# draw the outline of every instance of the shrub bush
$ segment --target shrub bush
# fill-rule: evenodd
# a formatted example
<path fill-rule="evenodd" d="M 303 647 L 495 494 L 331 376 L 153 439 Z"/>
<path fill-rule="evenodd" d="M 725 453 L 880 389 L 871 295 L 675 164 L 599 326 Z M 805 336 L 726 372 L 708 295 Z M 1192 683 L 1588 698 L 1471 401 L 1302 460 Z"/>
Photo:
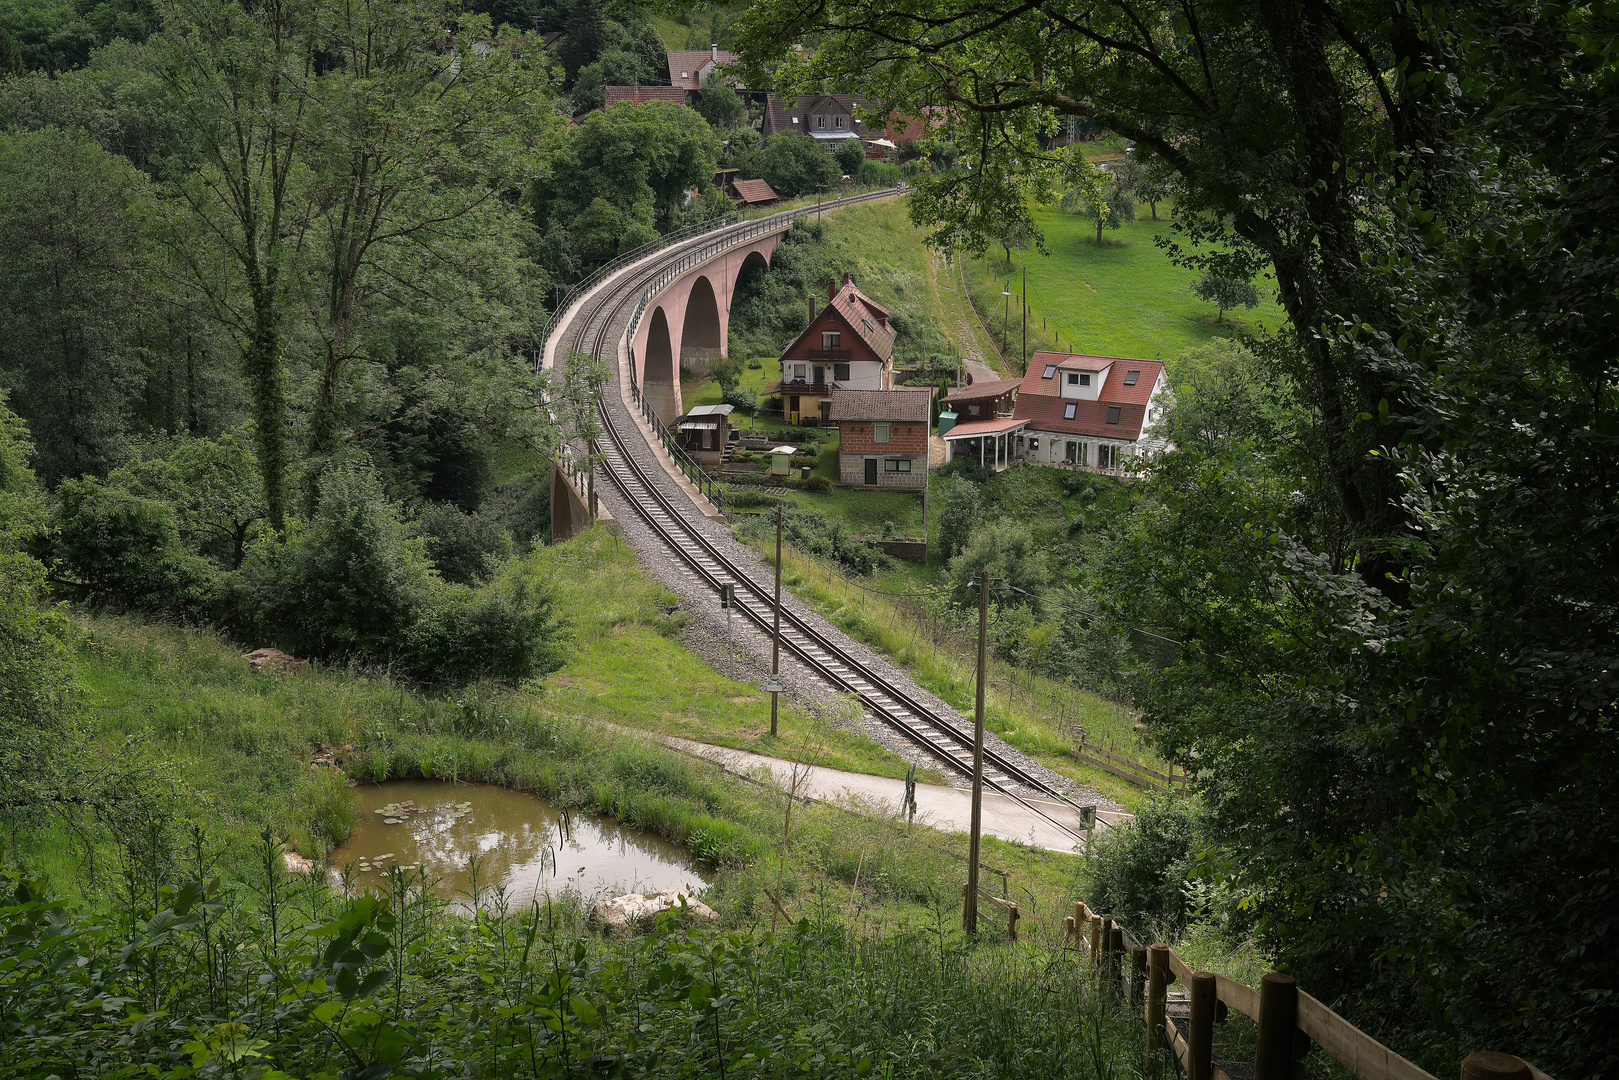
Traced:
<path fill-rule="evenodd" d="M 156 611 L 192 613 L 206 609 L 213 586 L 213 570 L 206 561 L 189 553 L 182 542 L 175 513 L 168 504 L 89 479 L 63 481 L 58 490 L 57 536 L 53 551 L 59 567 L 76 580 L 69 586 L 88 602 Z"/>
<path fill-rule="evenodd" d="M 455 685 L 479 678 L 491 678 L 515 687 L 527 679 L 558 669 L 565 659 L 559 624 L 554 616 L 550 596 L 519 583 L 509 588 L 473 589 L 448 584 L 439 588 L 406 634 L 400 663 L 414 681 L 428 685 Z"/>
<path fill-rule="evenodd" d="M 880 187 L 892 187 L 897 185 L 904 176 L 903 169 L 899 166 L 885 161 L 865 160 L 858 167 L 858 179 L 863 184 Z"/>
<path fill-rule="evenodd" d="M 1110 912 L 1140 937 L 1154 931 L 1173 941 L 1194 915 L 1188 898 L 1190 880 L 1198 862 L 1201 834 L 1198 803 L 1185 797 L 1155 796 L 1139 809 L 1135 818 L 1104 829 L 1094 847 L 1094 873 L 1088 902 L 1099 911 Z"/>
<path fill-rule="evenodd" d="M 512 539 L 496 518 L 481 513 L 466 514 L 451 503 L 429 504 L 418 517 L 415 531 L 424 539 L 426 553 L 445 581 L 465 585 L 481 584 L 490 581 L 513 552 Z"/>
<path fill-rule="evenodd" d="M 805 488 L 810 491 L 818 493 L 826 493 L 832 491 L 832 484 L 830 480 L 823 476 L 816 475 L 811 477 L 805 484 Z"/>
<path fill-rule="evenodd" d="M 244 570 L 254 583 L 266 624 L 275 628 L 282 647 L 298 656 L 384 663 L 415 620 L 431 589 L 430 565 L 419 538 L 412 538 L 370 468 L 347 465 L 335 467 L 324 479 L 314 517 L 306 527 L 290 526 L 284 545 L 271 540 L 254 546 Z"/>
<path fill-rule="evenodd" d="M 738 387 L 734 387 L 722 393 L 722 403 L 730 405 L 736 410 L 751 415 L 755 410 L 757 402 L 756 395 L 752 391 Z"/>

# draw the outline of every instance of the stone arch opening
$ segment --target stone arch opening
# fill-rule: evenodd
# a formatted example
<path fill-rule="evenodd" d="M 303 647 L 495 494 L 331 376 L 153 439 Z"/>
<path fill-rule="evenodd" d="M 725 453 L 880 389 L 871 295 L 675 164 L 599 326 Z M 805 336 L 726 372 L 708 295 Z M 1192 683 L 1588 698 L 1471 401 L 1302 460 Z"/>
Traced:
<path fill-rule="evenodd" d="M 772 355 L 781 346 L 753 322 L 765 309 L 754 302 L 764 294 L 768 283 L 769 258 L 757 250 L 752 250 L 742 261 L 732 290 L 729 335 L 740 354 L 746 356 Z M 738 319 L 739 310 L 743 316 Z"/>
<path fill-rule="evenodd" d="M 706 275 L 700 275 L 692 282 L 687 299 L 680 341 L 680 366 L 698 375 L 706 374 L 711 363 L 723 356 L 725 351 L 718 302 L 710 280 Z"/>
<path fill-rule="evenodd" d="M 653 411 L 665 424 L 670 423 L 679 412 L 676 393 L 677 373 L 668 321 L 663 308 L 659 306 L 653 310 L 649 325 L 642 367 L 642 391 Z"/>

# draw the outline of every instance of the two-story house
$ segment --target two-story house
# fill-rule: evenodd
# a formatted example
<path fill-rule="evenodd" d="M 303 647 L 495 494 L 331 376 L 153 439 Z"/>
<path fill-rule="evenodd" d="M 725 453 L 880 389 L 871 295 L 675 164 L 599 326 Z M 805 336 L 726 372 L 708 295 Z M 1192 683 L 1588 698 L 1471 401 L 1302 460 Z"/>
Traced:
<path fill-rule="evenodd" d="M 926 388 L 902 388 L 887 390 L 865 389 L 833 389 L 830 418 L 840 431 L 839 478 L 845 484 L 892 488 L 921 489 L 926 487 L 933 392 Z"/>
<path fill-rule="evenodd" d="M 1138 458 L 1160 447 L 1162 439 L 1154 430 L 1163 404 L 1157 398 L 1167 385 L 1163 366 L 1159 361 L 1035 351 L 1019 389 L 1014 416 L 1024 424 L 1016 434 L 1016 457 L 1033 463 L 1064 465 L 1111 472 L 1132 470 Z"/>
<path fill-rule="evenodd" d="M 769 97 L 760 132 L 764 137 L 791 132 L 810 136 L 828 148 L 840 141 L 852 138 L 864 140 L 872 137 L 864 124 L 856 118 L 856 109 L 864 106 L 864 100 L 857 96 L 826 94 L 812 94 L 789 99 Z"/>
<path fill-rule="evenodd" d="M 765 387 L 765 394 L 781 394 L 783 417 L 789 423 L 827 423 L 833 389 L 889 390 L 893 384 L 893 354 L 895 338 L 887 310 L 861 292 L 847 273 L 840 288 L 836 282 L 829 283 L 827 307 L 816 313 L 813 296 L 809 299 L 809 326 L 782 352 L 782 379 L 777 385 Z"/>

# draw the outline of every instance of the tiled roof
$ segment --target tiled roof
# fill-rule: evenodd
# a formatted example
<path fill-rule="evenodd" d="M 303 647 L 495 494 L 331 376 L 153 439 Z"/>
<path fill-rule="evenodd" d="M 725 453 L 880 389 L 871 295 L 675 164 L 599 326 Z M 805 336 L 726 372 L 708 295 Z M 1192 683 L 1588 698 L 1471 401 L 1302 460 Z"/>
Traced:
<path fill-rule="evenodd" d="M 955 425 L 943 438 L 947 441 L 954 441 L 959 439 L 989 435 L 995 435 L 1024 426 L 1029 420 L 1013 417 L 968 422 Z"/>
<path fill-rule="evenodd" d="M 822 320 L 826 312 L 834 312 L 843 324 L 860 337 L 879 359 L 886 362 L 892 355 L 896 332 L 887 323 L 888 311 L 861 292 L 851 280 L 846 280 L 842 287 L 829 298 L 828 305 L 784 351 L 790 351 L 809 335 L 817 332 L 823 327 Z"/>
<path fill-rule="evenodd" d="M 702 68 L 717 58 L 713 50 L 688 50 L 684 51 L 670 51 L 666 54 L 670 84 L 674 87 L 685 90 L 695 90 L 700 88 L 699 76 Z M 736 54 L 720 49 L 717 53 L 718 64 L 725 64 L 736 60 Z"/>
<path fill-rule="evenodd" d="M 869 136 L 865 126 L 855 117 L 856 109 L 866 106 L 864 98 L 857 95 L 812 94 L 800 96 L 790 100 L 770 96 L 767 101 L 766 134 L 777 134 L 790 131 L 805 134 L 812 134 L 814 129 L 807 119 L 816 113 L 831 108 L 850 114 L 852 127 L 845 129 L 864 138 Z M 828 134 L 836 134 L 829 129 Z"/>
<path fill-rule="evenodd" d="M 776 201 L 780 198 L 763 178 L 755 180 L 734 180 L 731 185 L 736 192 L 738 197 L 748 204 L 758 204 Z"/>
<path fill-rule="evenodd" d="M 959 387 L 950 391 L 945 398 L 946 402 L 967 401 L 997 397 L 1021 385 L 1022 379 L 1009 379 L 974 383 L 969 386 Z"/>
<path fill-rule="evenodd" d="M 666 86 L 656 87 L 607 86 L 605 90 L 605 105 L 610 106 L 619 102 L 627 102 L 638 105 L 650 101 L 664 101 L 676 104 L 685 104 L 685 92 L 677 87 Z"/>
<path fill-rule="evenodd" d="M 1033 430 L 1135 442 L 1141 438 L 1147 406 L 1164 367 L 1159 361 L 1039 351 L 1033 354 L 1019 393 L 1014 415 L 1029 422 Z M 1090 401 L 1059 397 L 1060 373 L 1066 370 L 1106 372 L 1097 400 Z M 1054 378 L 1043 378 L 1047 366 L 1055 366 Z M 1107 423 L 1112 408 L 1119 410 L 1114 423 Z M 1073 417 L 1066 415 L 1072 405 Z"/>
<path fill-rule="evenodd" d="M 831 396 L 830 421 L 857 420 L 930 422 L 932 391 L 925 389 L 900 388 L 891 390 L 871 390 L 833 389 Z"/>
<path fill-rule="evenodd" d="M 1058 378 L 1044 378 L 1044 370 L 1048 365 L 1060 370 L 1107 372 L 1100 396 L 1102 400 L 1116 404 L 1134 403 L 1144 405 L 1150 400 L 1153 388 L 1164 366 L 1159 361 L 1037 351 L 1032 355 L 1020 388 L 1020 400 L 1029 395 L 1057 396 L 1058 392 Z M 1124 385 L 1130 371 L 1139 372 L 1132 385 Z"/>

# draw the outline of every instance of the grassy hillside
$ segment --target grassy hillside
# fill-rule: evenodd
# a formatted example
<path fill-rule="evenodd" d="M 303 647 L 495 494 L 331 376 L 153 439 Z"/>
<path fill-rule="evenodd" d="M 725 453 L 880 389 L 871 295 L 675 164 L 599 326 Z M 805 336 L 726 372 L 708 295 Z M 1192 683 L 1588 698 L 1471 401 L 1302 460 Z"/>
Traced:
<path fill-rule="evenodd" d="M 1007 370 L 1017 369 L 1023 342 L 1018 305 L 1026 265 L 1030 308 L 1028 349 L 1061 347 L 1064 351 L 1170 360 L 1182 351 L 1218 338 L 1276 329 L 1285 318 L 1267 281 L 1256 280 L 1261 302 L 1256 309 L 1227 312 L 1223 323 L 1216 321 L 1216 307 L 1194 297 L 1189 287 L 1199 274 L 1171 263 L 1153 239 L 1170 231 L 1168 220 L 1152 221 L 1143 205 L 1138 220 L 1105 232 L 1098 246 L 1092 220 L 1050 208 L 1036 208 L 1032 214 L 1045 235 L 1050 255 L 1014 250 L 1010 269 L 1001 250 L 990 251 L 986 259 L 967 260 L 963 266 L 966 282 L 986 324 L 1006 342 Z M 1171 210 L 1171 204 L 1159 203 L 1160 218 Z M 1001 294 L 1008 287 L 1014 295 L 1009 299 Z"/>
<path fill-rule="evenodd" d="M 491 782 L 543 795 L 559 805 L 611 816 L 686 844 L 722 869 L 716 902 L 729 917 L 744 922 L 768 911 L 759 886 L 775 877 L 783 837 L 780 795 L 626 731 L 669 732 L 831 766 L 903 775 L 898 759 L 833 724 L 788 708 L 778 742 L 768 738 L 768 698 L 752 686 L 721 678 L 673 640 L 681 624 L 670 597 L 638 571 L 628 550 L 597 529 L 524 560 L 522 573 L 553 580 L 577 648 L 564 669 L 516 693 L 488 684 L 446 695 L 422 694 L 380 673 L 321 668 L 301 675 L 256 674 L 247 666 L 240 647 L 210 632 L 108 617 L 84 617 L 78 664 L 90 695 L 97 748 L 104 757 L 145 763 L 164 798 L 164 823 L 184 833 L 192 822 L 203 825 L 211 840 L 246 858 L 264 827 L 317 857 L 343 839 L 354 818 L 340 775 L 307 764 L 318 748 L 333 748 L 348 777 L 361 783 L 401 777 Z M 904 828 L 830 809 L 796 810 L 785 873 L 804 887 L 829 877 L 850 885 L 861 868 L 871 902 L 910 910 L 936 894 L 957 897 L 966 838 Z M 1078 894 L 1085 868 L 1079 859 L 986 840 L 985 863 L 1011 871 L 1050 910 L 1060 910 Z M 6 846 L 4 857 L 72 893 L 88 887 L 81 840 L 53 827 Z M 100 834 L 98 866 L 116 847 L 114 838 Z"/>

